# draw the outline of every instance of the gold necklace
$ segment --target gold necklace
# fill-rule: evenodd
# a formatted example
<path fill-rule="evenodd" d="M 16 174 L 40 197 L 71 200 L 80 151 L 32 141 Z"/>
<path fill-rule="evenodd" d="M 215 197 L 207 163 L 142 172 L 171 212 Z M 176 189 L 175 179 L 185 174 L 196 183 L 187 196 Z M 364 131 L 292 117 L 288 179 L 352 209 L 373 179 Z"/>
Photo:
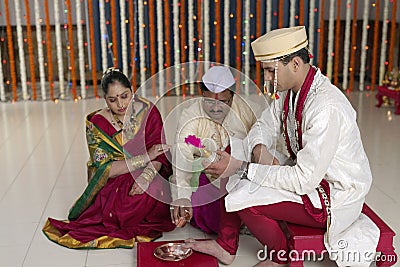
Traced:
<path fill-rule="evenodd" d="M 112 109 L 109 109 L 111 120 L 112 125 L 115 127 L 118 125 L 122 130 L 123 127 L 123 122 L 119 119 L 117 115 L 110 110 Z"/>

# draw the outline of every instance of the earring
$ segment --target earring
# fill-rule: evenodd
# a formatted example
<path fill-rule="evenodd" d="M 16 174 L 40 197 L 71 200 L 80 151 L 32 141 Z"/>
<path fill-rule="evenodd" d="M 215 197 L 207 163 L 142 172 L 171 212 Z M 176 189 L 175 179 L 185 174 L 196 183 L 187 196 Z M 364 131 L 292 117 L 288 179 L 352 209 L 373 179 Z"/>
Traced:
<path fill-rule="evenodd" d="M 277 100 L 279 99 L 279 95 L 277 93 L 277 77 L 278 65 L 278 61 L 276 61 L 274 71 L 274 77 L 273 94 L 271 96 L 272 99 Z"/>
<path fill-rule="evenodd" d="M 108 111 L 110 111 L 110 108 L 108 107 L 105 109 Z"/>

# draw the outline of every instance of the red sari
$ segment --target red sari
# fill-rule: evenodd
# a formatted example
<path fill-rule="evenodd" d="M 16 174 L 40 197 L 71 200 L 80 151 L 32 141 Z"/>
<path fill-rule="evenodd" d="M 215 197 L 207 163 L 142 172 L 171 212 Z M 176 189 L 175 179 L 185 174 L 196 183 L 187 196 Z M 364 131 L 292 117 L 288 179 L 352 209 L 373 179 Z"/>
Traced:
<path fill-rule="evenodd" d="M 47 221 L 43 229 L 44 234 L 52 241 L 69 248 L 132 248 L 135 241 L 150 241 L 160 236 L 164 232 L 173 230 L 175 226 L 171 222 L 169 209 L 170 197 L 169 185 L 166 178 L 171 174 L 171 165 L 164 154 L 155 159 L 163 164 L 159 174 L 154 178 L 146 192 L 139 195 L 129 196 L 129 192 L 134 182 L 135 178 L 139 176 L 143 168 L 112 178 L 107 177 L 113 161 L 131 157 L 142 154 L 154 145 L 163 143 L 164 137 L 162 130 L 162 119 L 159 112 L 151 103 L 144 99 L 136 99 L 144 103 L 144 108 L 138 114 L 140 123 L 134 137 L 122 146 L 122 132 L 118 131 L 101 115 L 93 113 L 87 117 L 87 138 L 91 159 L 88 163 L 89 184 L 85 191 L 71 209 L 68 217 L 70 221 L 62 221 L 50 218 Z"/>

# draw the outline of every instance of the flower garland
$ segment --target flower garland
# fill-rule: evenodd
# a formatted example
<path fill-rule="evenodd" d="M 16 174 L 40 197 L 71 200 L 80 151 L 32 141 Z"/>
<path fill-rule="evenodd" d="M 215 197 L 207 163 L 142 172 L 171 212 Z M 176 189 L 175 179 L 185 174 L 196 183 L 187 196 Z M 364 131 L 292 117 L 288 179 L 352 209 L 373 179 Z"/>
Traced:
<path fill-rule="evenodd" d="M 170 69 L 171 63 L 171 32 L 170 21 L 168 18 L 165 22 L 165 40 L 164 44 L 165 44 L 166 57 L 165 61 L 166 75 L 167 95 L 170 95 L 171 81 L 171 67 Z M 170 5 L 169 0 L 164 0 L 164 17 L 170 17 Z"/>
<path fill-rule="evenodd" d="M 350 45 L 350 40 L 351 20 L 351 0 L 347 0 L 346 7 L 346 21 L 345 26 L 344 47 L 344 52 L 343 61 L 344 59 L 343 68 L 343 76 L 342 89 L 346 91 L 348 84 L 348 77 L 349 63 L 350 49 L 349 51 Z"/>
<path fill-rule="evenodd" d="M 272 26 L 271 27 L 272 23 L 272 0 L 267 0 L 266 5 L 266 32 L 269 32 L 271 30 Z"/>
<path fill-rule="evenodd" d="M 64 79 L 64 71 L 62 50 L 61 35 L 60 23 L 59 12 L 59 8 L 58 1 L 54 1 L 54 14 L 55 26 L 54 24 L 55 30 L 56 42 L 57 60 L 58 72 L 59 82 L 60 98 L 63 99 L 65 98 Z"/>
<path fill-rule="evenodd" d="M 230 65 L 230 38 L 229 34 L 230 28 L 229 18 L 230 14 L 230 1 L 224 1 L 224 46 L 224 64 L 226 65 Z M 259 9 L 258 9 L 256 10 L 261 10 Z"/>
<path fill-rule="evenodd" d="M 296 8 L 296 2 L 298 1 L 294 0 L 290 0 L 290 10 L 289 14 L 290 18 L 290 24 L 289 22 L 290 27 L 296 26 L 295 25 Z"/>
<path fill-rule="evenodd" d="M 0 97 L 0 101 L 6 101 L 5 93 L 5 89 L 4 84 L 3 82 L 0 82 Z M 3 65 L 1 62 L 2 62 L 1 53 L 2 55 L 1 47 L 0 45 L 0 80 L 1 81 L 5 80 L 4 79 L 3 72 L 2 64 Z"/>
<path fill-rule="evenodd" d="M 214 26 L 215 31 L 214 36 L 215 34 L 215 41 L 213 44 L 213 45 L 215 48 L 215 58 L 216 62 L 221 62 L 221 51 L 220 47 L 221 41 L 221 26 L 220 28 L 221 22 L 221 17 L 220 2 L 217 1 L 219 0 L 214 0 L 215 14 L 215 18 L 214 22 L 215 28 Z"/>
<path fill-rule="evenodd" d="M 309 36 L 309 42 L 308 47 L 311 54 L 312 55 L 313 55 L 314 45 L 314 41 L 315 23 L 315 0 L 310 0 L 309 5 L 309 32 L 308 30 Z M 313 57 L 311 57 L 310 60 L 310 64 L 313 64 Z"/>
<path fill-rule="evenodd" d="M 334 7 L 335 2 L 334 0 L 330 0 L 329 21 L 328 40 L 327 59 L 327 76 L 331 81 L 332 75 L 333 56 L 334 32 L 334 23 L 335 19 L 334 15 L 335 5 Z"/>
<path fill-rule="evenodd" d="M 247 52 L 250 51 L 250 34 L 251 36 L 250 27 L 250 1 L 245 1 L 245 15 L 244 26 L 245 26 L 244 30 L 245 30 L 243 38 L 245 39 L 245 48 L 243 52 L 245 59 L 244 71 L 246 78 L 250 78 L 250 53 Z M 249 82 L 245 81 L 243 81 L 245 86 L 245 95 L 248 96 L 249 94 Z"/>
<path fill-rule="evenodd" d="M 118 46 L 117 29 L 116 4 L 115 0 L 111 0 L 113 1 L 109 1 L 110 5 L 111 13 L 111 33 L 112 43 L 111 45 L 113 57 L 113 67 L 119 68 Z"/>
<path fill-rule="evenodd" d="M 304 19 L 305 15 L 304 8 L 304 0 L 300 0 L 299 7 L 299 16 L 298 14 L 299 20 L 299 25 L 304 25 Z"/>
<path fill-rule="evenodd" d="M 176 95 L 179 96 L 180 94 L 180 68 L 179 70 L 180 59 L 179 55 L 180 55 L 179 45 L 180 41 L 179 32 L 179 17 L 178 0 L 173 0 L 173 29 L 174 49 L 174 58 L 175 72 L 174 70 L 175 75 Z"/>
<path fill-rule="evenodd" d="M 335 35 L 334 54 L 334 76 L 333 80 L 335 85 L 339 86 L 339 78 L 338 80 L 339 68 L 340 42 L 341 25 L 340 14 L 340 0 L 337 0 L 337 4 L 335 28 Z"/>
<path fill-rule="evenodd" d="M 203 5 L 203 18 L 204 32 L 203 36 L 204 36 L 203 48 L 204 54 L 203 52 L 204 60 L 204 69 L 205 73 L 207 71 L 209 67 L 210 55 L 210 45 L 209 47 L 210 39 L 209 37 L 210 35 L 209 19 L 210 9 L 209 0 L 204 0 Z"/>
<path fill-rule="evenodd" d="M 324 55 L 323 51 L 325 38 L 324 37 L 325 20 L 324 19 L 324 0 L 321 0 L 319 6 L 320 15 L 319 18 L 319 42 L 318 61 L 318 66 L 321 70 L 323 68 L 324 62 Z"/>
<path fill-rule="evenodd" d="M 104 0 L 99 0 L 99 4 L 100 22 L 100 27 L 101 43 L 102 63 L 102 69 L 104 73 L 107 70 L 108 66 L 107 47 L 108 34 L 107 31 L 106 27 L 105 10 L 105 5 Z"/>
<path fill-rule="evenodd" d="M 184 63 L 187 61 L 186 50 L 187 47 L 186 44 L 188 41 L 186 37 L 186 18 L 185 14 L 186 6 L 186 1 L 179 1 L 179 21 L 180 41 L 180 50 L 179 48 L 180 54 L 180 63 Z M 186 97 L 186 86 L 187 88 L 186 81 L 187 83 L 185 73 L 186 69 L 185 68 L 181 68 L 180 70 L 180 74 L 182 78 L 183 81 L 181 85 L 182 91 L 182 95 Z"/>
<path fill-rule="evenodd" d="M 120 17 L 121 37 L 121 44 L 122 64 L 122 69 L 124 74 L 128 76 L 128 53 L 127 42 L 126 23 L 126 13 L 125 15 L 126 9 L 125 4 L 126 0 L 121 0 L 119 1 L 120 13 Z"/>
<path fill-rule="evenodd" d="M 350 76 L 349 89 L 353 91 L 354 80 L 355 76 L 354 78 L 355 71 L 354 73 L 355 65 L 355 57 L 357 46 L 356 48 L 357 28 L 357 7 L 358 1 L 354 0 L 353 5 L 353 16 L 351 42 L 351 48 L 352 52 L 350 54 L 350 66 L 349 70 L 350 72 Z"/>
<path fill-rule="evenodd" d="M 51 44 L 52 44 L 51 39 L 51 29 L 50 22 L 49 9 L 49 5 L 48 0 L 45 0 L 44 3 L 45 8 L 46 24 L 46 43 L 47 59 L 48 77 L 48 81 L 50 88 L 50 99 L 53 100 L 55 99 L 54 95 L 54 91 L 53 70 L 53 64 Z"/>
<path fill-rule="evenodd" d="M 261 22 L 260 24 L 261 18 L 261 8 L 256 8 L 256 37 L 261 36 Z M 261 64 L 258 62 L 256 62 L 256 78 L 255 82 L 258 87 L 261 88 Z M 259 7 L 261 6 L 261 0 L 257 0 L 256 2 L 256 6 Z"/>
<path fill-rule="evenodd" d="M 194 2 L 193 0 L 189 0 L 188 3 L 188 39 L 189 47 L 188 45 L 189 51 L 189 63 L 190 61 L 189 67 L 189 71 L 190 91 L 190 95 L 194 95 L 194 91 L 195 89 L 193 81 L 194 81 L 194 64 L 193 64 L 195 60 L 194 55 L 194 20 L 193 18 L 194 14 L 193 15 Z"/>
<path fill-rule="evenodd" d="M 374 63 L 377 62 L 378 46 L 379 30 L 380 6 L 380 0 L 376 0 L 375 3 L 375 19 L 374 28 L 373 45 L 372 62 L 374 62 L 371 67 L 371 91 L 374 91 L 376 80 L 376 76 L 377 64 Z"/>
<path fill-rule="evenodd" d="M 146 63 L 144 45 L 145 47 L 144 26 L 145 28 L 144 19 L 144 10 L 143 1 L 139 0 L 141 1 L 138 1 L 138 15 L 139 35 L 139 46 L 140 72 L 140 84 L 144 83 L 146 79 Z M 143 97 L 146 97 L 146 93 L 143 89 L 141 93 Z"/>
<path fill-rule="evenodd" d="M 363 18 L 363 25 L 362 29 L 363 29 L 362 35 L 361 46 L 361 56 L 360 71 L 359 86 L 359 90 L 362 91 L 364 90 L 365 77 L 366 61 L 366 56 L 368 47 L 367 46 L 368 31 L 369 27 L 368 23 L 369 13 L 369 5 L 365 3 L 364 7 Z"/>
<path fill-rule="evenodd" d="M 17 101 L 17 79 L 16 75 L 15 58 L 13 44 L 12 35 L 12 31 L 10 19 L 9 5 L 8 0 L 5 0 L 6 22 L 7 40 L 9 57 L 10 59 L 11 82 L 13 97 L 13 101 Z"/>
<path fill-rule="evenodd" d="M 204 70 L 202 44 L 202 31 L 204 27 L 203 28 L 202 21 L 203 16 L 202 14 L 203 10 L 202 5 L 202 1 L 197 1 L 197 10 L 196 14 L 197 26 L 197 58 L 198 62 L 197 71 L 197 80 L 201 80 Z M 201 95 L 201 90 L 198 86 L 198 95 Z"/>
<path fill-rule="evenodd" d="M 80 0 L 76 0 L 75 2 L 76 12 L 77 33 L 78 51 L 78 60 L 80 75 L 81 96 L 84 100 L 86 97 L 86 89 L 85 72 L 84 51 L 84 46 L 82 25 L 81 12 L 81 2 Z"/>
<path fill-rule="evenodd" d="M 242 51 L 242 30 L 241 32 L 242 26 L 242 1 L 237 1 L 236 8 L 236 68 L 238 71 L 236 75 L 236 92 L 240 94 L 241 85 L 240 74 L 242 70 L 242 57 L 241 59 Z"/>
<path fill-rule="evenodd" d="M 90 54 L 89 54 L 91 61 L 91 68 L 93 87 L 94 95 L 97 99 L 98 98 L 97 77 L 96 55 L 95 46 L 94 26 L 93 15 L 93 2 L 92 0 L 88 0 L 88 16 L 89 22 L 90 40 L 89 38 L 90 44 Z"/>
<path fill-rule="evenodd" d="M 387 39 L 388 19 L 388 14 L 389 0 L 385 0 L 384 6 L 383 17 L 382 21 L 383 21 L 382 33 L 381 46 L 380 60 L 379 75 L 379 85 L 382 85 L 382 82 L 384 78 L 385 70 L 386 55 L 387 43 Z"/>
<path fill-rule="evenodd" d="M 32 34 L 30 20 L 30 14 L 29 1 L 25 0 L 26 18 L 27 41 L 28 45 L 29 65 L 29 67 L 31 76 L 30 79 L 31 79 L 32 99 L 35 100 L 37 99 L 36 88 L 35 69 L 34 54 L 32 40 Z"/>
<path fill-rule="evenodd" d="M 28 100 L 29 96 L 28 97 L 27 86 L 26 68 L 25 61 L 24 45 L 23 36 L 21 22 L 21 10 L 19 0 L 15 1 L 14 0 L 15 6 L 16 25 L 17 33 L 17 39 L 19 55 L 20 71 L 22 91 L 22 95 L 24 100 Z"/>
<path fill-rule="evenodd" d="M 284 12 L 285 14 L 284 6 L 284 2 L 286 1 L 282 0 L 279 0 L 279 15 L 278 26 L 279 28 L 283 28 Z"/>
<path fill-rule="evenodd" d="M 37 42 L 39 71 L 40 83 L 41 90 L 42 100 L 47 100 L 46 92 L 45 87 L 45 76 L 44 63 L 43 46 L 42 35 L 41 26 L 40 5 L 39 1 L 35 0 L 34 2 L 35 10 L 35 18 L 36 32 Z"/>
<path fill-rule="evenodd" d="M 393 2 L 393 5 L 391 9 L 392 13 L 391 24 L 391 33 L 389 51 L 389 58 L 388 71 L 392 71 L 393 67 L 394 55 L 394 48 L 396 40 L 396 33 L 397 35 L 396 28 L 396 19 L 397 1 L 395 0 L 391 2 Z"/>
<path fill-rule="evenodd" d="M 157 51 L 158 57 L 158 62 L 159 82 L 159 86 L 158 84 L 159 90 L 159 96 L 163 96 L 165 89 L 165 81 L 163 67 L 164 52 L 163 47 L 163 32 L 165 31 L 159 30 L 157 32 L 157 47 L 158 53 Z M 157 1 L 156 11 L 157 13 L 157 29 L 163 29 L 163 10 L 162 1 Z"/>
<path fill-rule="evenodd" d="M 75 102 L 77 100 L 76 85 L 75 66 L 74 49 L 73 32 L 72 13 L 71 0 L 66 0 L 65 2 L 67 7 L 68 17 L 67 15 L 68 23 L 68 42 L 70 58 L 70 67 L 72 86 L 72 97 Z"/>
<path fill-rule="evenodd" d="M 150 57 L 150 63 L 151 77 L 153 77 L 156 73 L 156 42 L 155 37 L 156 33 L 155 16 L 155 9 L 154 2 L 149 0 L 148 5 L 149 29 L 149 33 Z M 151 78 L 151 82 L 152 96 L 156 97 L 156 82 L 157 80 L 155 78 Z"/>

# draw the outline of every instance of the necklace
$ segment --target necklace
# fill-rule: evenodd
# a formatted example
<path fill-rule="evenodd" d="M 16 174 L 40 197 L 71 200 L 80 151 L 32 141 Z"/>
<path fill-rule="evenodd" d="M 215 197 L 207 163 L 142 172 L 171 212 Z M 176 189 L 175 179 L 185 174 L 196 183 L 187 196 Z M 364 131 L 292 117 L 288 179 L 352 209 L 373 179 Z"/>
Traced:
<path fill-rule="evenodd" d="M 129 119 L 129 121 L 125 127 L 123 127 L 123 131 L 125 135 L 128 140 L 132 139 L 135 135 L 138 123 L 137 120 L 135 108 L 134 106 L 135 102 L 135 95 L 133 95 L 132 100 L 132 110 Z"/>
<path fill-rule="evenodd" d="M 108 109 L 110 113 L 111 121 L 111 122 L 114 127 L 118 126 L 123 132 L 127 138 L 127 139 L 131 139 L 134 137 L 136 128 L 137 126 L 137 121 L 136 114 L 134 106 L 135 100 L 134 96 L 133 95 L 132 102 L 132 108 L 131 115 L 130 115 L 128 123 L 124 124 L 115 113 L 112 112 L 111 109 Z"/>

